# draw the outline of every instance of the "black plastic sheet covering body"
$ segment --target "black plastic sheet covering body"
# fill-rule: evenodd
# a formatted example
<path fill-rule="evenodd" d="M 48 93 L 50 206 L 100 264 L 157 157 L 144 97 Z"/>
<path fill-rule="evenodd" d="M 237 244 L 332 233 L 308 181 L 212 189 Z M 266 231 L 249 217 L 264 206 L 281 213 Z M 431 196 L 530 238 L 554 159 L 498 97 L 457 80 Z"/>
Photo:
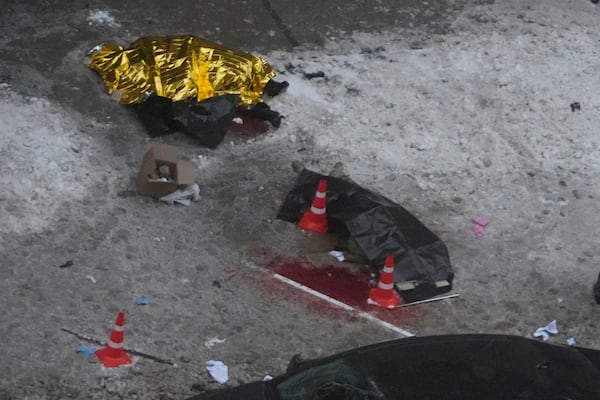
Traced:
<path fill-rule="evenodd" d="M 356 242 L 368 260 L 371 267 L 382 268 L 387 254 L 393 253 L 395 263 L 394 274 L 396 283 L 411 281 L 423 282 L 452 281 L 453 273 L 447 248 L 441 240 L 413 215 L 401 206 L 382 196 L 365 189 L 354 183 L 341 179 L 323 175 L 304 169 L 300 174 L 293 189 L 289 193 L 276 218 L 296 223 L 310 207 L 319 180 L 324 178 L 327 182 L 327 215 L 330 233 L 349 234 Z"/>
<path fill-rule="evenodd" d="M 133 108 L 146 128 L 150 136 L 154 137 L 180 131 L 195 137 L 200 145 L 214 149 L 222 140 L 226 134 L 237 109 L 238 96 L 234 93 L 210 98 L 199 102 L 193 99 L 173 102 L 170 98 L 153 95 L 149 96 L 144 102 L 133 104 Z"/>

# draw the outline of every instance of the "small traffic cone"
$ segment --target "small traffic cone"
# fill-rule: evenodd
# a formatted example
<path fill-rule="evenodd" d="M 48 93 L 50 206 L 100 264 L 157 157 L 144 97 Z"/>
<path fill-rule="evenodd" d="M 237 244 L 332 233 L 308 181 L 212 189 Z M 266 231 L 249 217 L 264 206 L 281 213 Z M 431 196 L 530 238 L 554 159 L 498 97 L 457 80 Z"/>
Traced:
<path fill-rule="evenodd" d="M 106 347 L 95 352 L 96 355 L 104 365 L 104 366 L 108 368 L 131 364 L 132 360 L 128 356 L 124 350 L 123 344 L 124 340 L 124 313 L 119 311 L 115 324 L 115 326 L 111 333 L 109 341 Z"/>
<path fill-rule="evenodd" d="M 301 228 L 321 233 L 326 233 L 328 230 L 328 226 L 326 214 L 326 189 L 327 185 L 325 179 L 320 179 L 317 190 L 312 202 L 310 210 L 305 212 L 299 223 Z"/>
<path fill-rule="evenodd" d="M 394 263 L 394 258 L 393 254 L 388 254 L 385 261 L 384 267 L 380 275 L 380 278 L 377 287 L 372 288 L 369 295 L 368 302 L 370 304 L 376 305 L 384 308 L 393 309 L 397 308 L 400 302 L 400 297 L 394 290 L 394 277 L 393 273 Z"/>

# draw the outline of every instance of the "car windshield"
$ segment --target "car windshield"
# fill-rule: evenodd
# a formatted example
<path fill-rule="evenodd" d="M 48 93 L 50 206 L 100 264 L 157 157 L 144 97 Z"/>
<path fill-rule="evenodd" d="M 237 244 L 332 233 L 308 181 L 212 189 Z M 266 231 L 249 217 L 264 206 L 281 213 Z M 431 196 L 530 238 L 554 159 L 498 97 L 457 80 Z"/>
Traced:
<path fill-rule="evenodd" d="M 357 368 L 352 367 L 348 360 L 340 359 L 324 365 L 306 369 L 280 383 L 276 387 L 281 400 L 381 400 L 383 396 L 374 383 Z"/>

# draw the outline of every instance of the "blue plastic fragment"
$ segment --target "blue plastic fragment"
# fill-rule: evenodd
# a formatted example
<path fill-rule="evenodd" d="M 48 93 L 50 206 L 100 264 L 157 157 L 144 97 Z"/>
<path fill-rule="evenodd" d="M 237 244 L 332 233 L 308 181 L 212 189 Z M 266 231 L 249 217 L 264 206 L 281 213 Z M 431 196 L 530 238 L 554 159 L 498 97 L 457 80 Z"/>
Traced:
<path fill-rule="evenodd" d="M 84 354 L 87 355 L 91 355 L 95 354 L 96 350 L 95 348 L 91 347 L 80 347 L 75 351 L 78 353 Z"/>
<path fill-rule="evenodd" d="M 149 300 L 145 297 L 139 297 L 139 298 L 135 300 L 135 304 L 140 305 L 147 305 L 149 304 Z"/>

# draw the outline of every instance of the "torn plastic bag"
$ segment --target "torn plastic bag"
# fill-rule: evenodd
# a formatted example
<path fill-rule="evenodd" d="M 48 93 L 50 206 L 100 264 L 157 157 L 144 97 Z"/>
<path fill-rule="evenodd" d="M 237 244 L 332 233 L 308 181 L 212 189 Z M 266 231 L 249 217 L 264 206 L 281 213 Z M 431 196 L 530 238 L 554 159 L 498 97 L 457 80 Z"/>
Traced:
<path fill-rule="evenodd" d="M 417 301 L 451 290 L 453 273 L 447 248 L 443 242 L 421 222 L 403 207 L 380 195 L 363 188 L 356 184 L 342 179 L 326 176 L 304 169 L 300 174 L 293 189 L 289 192 L 276 218 L 295 223 L 299 221 L 305 211 L 309 210 L 319 179 L 327 179 L 327 216 L 330 233 L 348 236 L 354 241 L 373 268 L 381 268 L 388 253 L 394 254 L 394 275 L 396 286 L 406 301 Z M 413 285 L 398 285 L 403 283 L 410 283 Z M 445 286 L 438 283 L 444 282 Z M 402 288 L 413 286 L 408 289 Z"/>
<path fill-rule="evenodd" d="M 195 100 L 187 100 L 174 102 L 168 98 L 155 95 L 150 95 L 144 102 L 131 105 L 135 111 L 151 137 L 164 135 L 179 131 L 183 132 L 195 137 L 201 145 L 214 149 L 223 139 L 227 132 L 237 109 L 238 95 L 229 94 L 213 97 L 199 102 Z"/>

